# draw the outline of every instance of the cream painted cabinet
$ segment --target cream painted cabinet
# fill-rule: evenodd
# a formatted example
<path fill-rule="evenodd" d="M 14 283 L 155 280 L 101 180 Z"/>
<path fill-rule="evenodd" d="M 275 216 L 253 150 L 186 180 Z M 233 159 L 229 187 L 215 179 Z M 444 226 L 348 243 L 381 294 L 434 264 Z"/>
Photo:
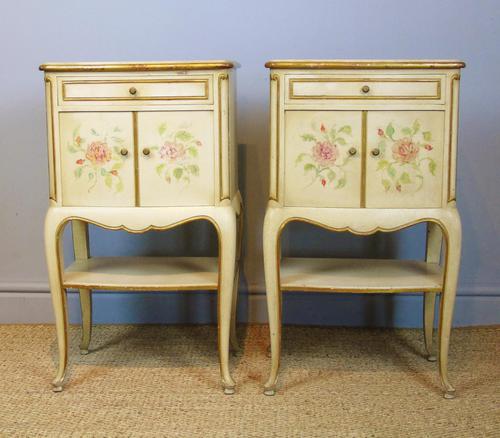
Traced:
<path fill-rule="evenodd" d="M 55 313 L 59 348 L 59 367 L 53 385 L 55 391 L 61 391 L 67 363 L 67 324 L 65 290 L 73 287 L 80 291 L 83 326 L 81 352 L 88 354 L 92 323 L 92 290 L 213 290 L 218 292 L 219 349 L 222 381 L 225 393 L 234 393 L 234 383 L 228 369 L 229 342 L 236 349 L 235 319 L 242 208 L 237 182 L 237 155 L 234 122 L 234 71 L 232 62 L 222 61 L 197 62 L 48 64 L 39 67 L 44 71 L 47 106 L 50 204 L 45 223 L 46 254 Z M 218 236 L 219 252 L 218 257 L 92 257 L 89 248 L 87 224 L 91 223 L 109 229 L 122 229 L 139 234 L 151 229 L 164 230 L 196 220 L 209 220 Z M 72 222 L 75 262 L 63 270 L 60 238 L 63 228 L 68 222 Z"/>
<path fill-rule="evenodd" d="M 429 360 L 437 360 L 432 351 L 432 343 L 435 297 L 440 292 L 439 370 L 446 397 L 451 398 L 455 392 L 447 377 L 447 356 L 460 259 L 461 227 L 455 200 L 456 156 L 458 109 L 458 91 L 460 71 L 464 64 L 458 61 L 291 61 L 269 61 L 271 88 L 270 196 L 264 224 L 264 259 L 271 338 L 272 363 L 270 376 L 265 386 L 265 394 L 275 394 L 279 363 L 281 335 L 281 295 L 283 291 L 365 293 L 424 292 L 424 337 Z M 394 231 L 422 222 L 428 223 L 426 261 L 317 258 L 282 258 L 280 251 L 280 236 L 287 224 L 294 221 L 306 222 L 334 231 L 348 231 L 360 235 Z M 441 258 L 442 241 L 445 250 Z"/>

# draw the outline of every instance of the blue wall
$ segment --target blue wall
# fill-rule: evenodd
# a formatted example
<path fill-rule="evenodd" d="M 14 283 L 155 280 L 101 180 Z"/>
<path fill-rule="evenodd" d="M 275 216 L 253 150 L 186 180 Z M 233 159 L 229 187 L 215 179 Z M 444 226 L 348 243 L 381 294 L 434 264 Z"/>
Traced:
<path fill-rule="evenodd" d="M 261 230 L 267 195 L 268 171 L 268 73 L 262 64 L 271 58 L 457 58 L 468 62 L 461 81 L 458 181 L 458 202 L 464 225 L 463 256 L 456 324 L 500 323 L 500 205 L 498 191 L 500 184 L 500 141 L 498 125 L 500 120 L 500 59 L 498 45 L 500 38 L 500 4 L 497 0 L 343 1 L 182 1 L 98 1 L 72 2 L 56 0 L 44 3 L 29 1 L 3 3 L 0 18 L 0 35 L 3 45 L 0 79 L 3 86 L 0 102 L 0 188 L 2 243 L 0 250 L 0 279 L 9 284 L 47 282 L 43 252 L 42 227 L 47 197 L 47 176 L 43 84 L 37 65 L 47 61 L 108 61 L 230 58 L 242 63 L 238 73 L 238 140 L 240 144 L 240 183 L 246 203 L 245 278 L 242 284 L 241 319 L 246 319 L 253 301 L 244 294 L 264 292 L 261 247 Z M 324 323 L 350 325 L 418 325 L 422 313 L 419 297 L 370 298 L 293 295 L 285 300 L 285 319 L 291 323 Z M 297 223 L 284 233 L 283 249 L 287 254 L 422 257 L 424 249 L 424 230 L 422 226 L 391 235 L 379 235 L 365 238 L 332 234 Z M 103 294 L 95 298 L 97 322 L 152 322 L 207 321 L 214 317 L 211 298 L 202 293 L 187 298 L 172 294 L 152 294 L 143 300 L 136 294 Z M 208 254 L 216 252 L 216 240 L 210 227 L 199 224 L 178 231 L 134 236 L 91 228 L 93 254 Z M 73 320 L 79 317 L 71 297 Z M 71 252 L 70 239 L 66 238 L 65 252 Z"/>

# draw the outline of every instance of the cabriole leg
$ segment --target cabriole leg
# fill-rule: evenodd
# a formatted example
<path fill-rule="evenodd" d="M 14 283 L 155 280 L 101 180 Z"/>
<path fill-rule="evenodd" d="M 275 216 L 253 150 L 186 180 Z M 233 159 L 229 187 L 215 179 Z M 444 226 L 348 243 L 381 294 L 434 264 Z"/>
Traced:
<path fill-rule="evenodd" d="M 447 246 L 447 256 L 443 290 L 440 302 L 439 343 L 439 365 L 440 377 L 445 391 L 443 396 L 449 399 L 455 397 L 455 390 L 448 380 L 448 357 L 450 337 L 452 324 L 458 277 L 461 251 L 461 225 L 458 211 L 454 209 L 453 214 L 449 221 L 445 225 L 448 233 Z"/>
<path fill-rule="evenodd" d="M 272 210 L 268 208 L 264 223 L 263 244 L 266 291 L 270 332 L 271 354 L 271 368 L 269 378 L 265 385 L 264 390 L 264 395 L 274 395 L 276 391 L 276 385 L 280 361 L 281 335 L 281 292 L 279 289 L 278 271 L 277 261 L 280 256 L 278 253 L 278 237 L 279 224 L 276 220 Z"/>
<path fill-rule="evenodd" d="M 219 347 L 220 365 L 222 382 L 225 394 L 233 394 L 235 391 L 235 384 L 229 372 L 229 351 L 231 320 L 233 301 L 233 287 L 235 271 L 236 253 L 236 215 L 232 208 L 223 207 L 225 212 L 219 216 L 218 224 L 220 235 L 219 241 L 221 246 L 219 251 L 220 263 L 218 301 L 218 327 Z"/>
<path fill-rule="evenodd" d="M 51 294 L 55 318 L 58 347 L 58 351 L 59 361 L 56 376 L 52 383 L 54 392 L 60 392 L 63 388 L 63 383 L 67 366 L 68 358 L 68 324 L 67 315 L 66 292 L 63 288 L 61 283 L 62 257 L 62 251 L 59 240 L 59 226 L 60 222 L 52 209 L 49 209 L 45 222 L 45 248 Z M 61 260 L 58 259 L 61 254 Z"/>
<path fill-rule="evenodd" d="M 88 354 L 92 328 L 92 291 L 89 289 L 79 289 L 80 302 L 82 321 L 82 336 L 80 346 L 80 354 Z M 88 225 L 86 222 L 77 220 L 72 220 L 72 229 L 73 241 L 75 260 L 84 260 L 89 258 L 90 254 L 89 248 Z"/>
<path fill-rule="evenodd" d="M 424 293 L 424 307 L 423 311 L 424 315 L 424 335 L 425 347 L 427 355 L 427 359 L 432 362 L 436 361 L 436 357 L 433 351 L 433 334 L 435 309 L 436 293 Z M 427 237 L 426 260 L 429 263 L 439 263 L 440 261 L 442 245 L 442 231 L 436 223 L 430 222 L 427 226 Z"/>

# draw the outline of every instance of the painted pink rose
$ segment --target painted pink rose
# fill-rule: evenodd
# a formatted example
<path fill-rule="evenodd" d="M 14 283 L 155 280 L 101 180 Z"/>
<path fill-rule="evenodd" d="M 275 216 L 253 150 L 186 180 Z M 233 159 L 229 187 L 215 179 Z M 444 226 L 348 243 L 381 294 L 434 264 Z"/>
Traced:
<path fill-rule="evenodd" d="M 106 142 L 100 141 L 95 141 L 90 144 L 87 148 L 85 157 L 94 165 L 102 166 L 111 160 L 111 151 Z"/>
<path fill-rule="evenodd" d="M 420 149 L 418 147 L 410 138 L 406 137 L 395 142 L 392 148 L 392 153 L 394 160 L 402 164 L 413 162 L 416 158 Z"/>
<path fill-rule="evenodd" d="M 166 160 L 175 161 L 184 157 L 186 153 L 186 151 L 183 145 L 172 142 L 166 141 L 159 151 L 162 159 Z"/>
<path fill-rule="evenodd" d="M 318 141 L 313 147 L 312 152 L 314 160 L 320 164 L 320 165 L 327 166 L 333 165 L 338 157 L 338 152 L 337 145 L 329 143 L 329 141 L 321 142 Z"/>

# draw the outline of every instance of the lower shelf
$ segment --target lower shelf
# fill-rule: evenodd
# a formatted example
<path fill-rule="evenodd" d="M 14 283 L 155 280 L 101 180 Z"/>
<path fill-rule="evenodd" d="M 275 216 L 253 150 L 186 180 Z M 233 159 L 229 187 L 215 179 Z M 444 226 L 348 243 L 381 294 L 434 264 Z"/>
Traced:
<path fill-rule="evenodd" d="M 77 260 L 65 270 L 63 278 L 63 287 L 68 288 L 83 288 L 107 290 L 216 290 L 218 286 L 218 257 L 93 257 L 86 260 Z"/>
<path fill-rule="evenodd" d="M 341 292 L 364 293 L 421 292 L 441 292 L 443 273 L 440 264 L 409 260 L 363 259 L 292 258 L 284 258 L 281 263 L 280 280 L 282 290 L 295 291 Z"/>

